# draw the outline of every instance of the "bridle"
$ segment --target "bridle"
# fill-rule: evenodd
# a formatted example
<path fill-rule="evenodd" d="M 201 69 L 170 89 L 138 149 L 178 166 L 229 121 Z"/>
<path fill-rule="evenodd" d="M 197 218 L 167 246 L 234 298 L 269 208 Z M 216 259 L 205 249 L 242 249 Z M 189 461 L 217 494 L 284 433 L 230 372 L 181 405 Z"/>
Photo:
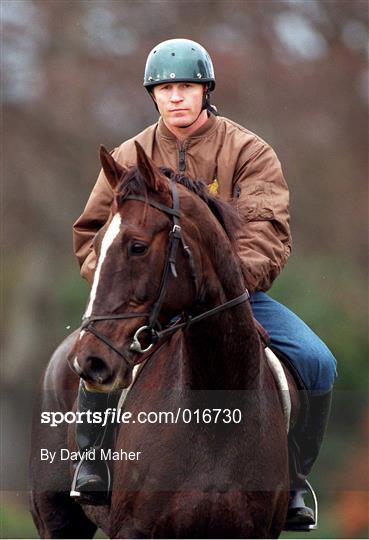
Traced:
<path fill-rule="evenodd" d="M 173 204 L 171 208 L 156 201 L 139 195 L 129 195 L 124 200 L 137 200 L 149 205 L 171 216 L 173 221 L 173 226 L 170 232 L 165 263 L 158 296 L 150 313 L 128 312 L 121 314 L 96 315 L 83 318 L 81 329 L 91 333 L 115 352 L 130 366 L 140 363 L 142 360 L 130 362 L 123 354 L 109 339 L 95 328 L 94 323 L 105 320 L 113 321 L 134 318 L 148 318 L 148 323 L 140 327 L 134 334 L 130 350 L 142 354 L 148 352 L 159 340 L 193 324 L 249 300 L 250 296 L 247 290 L 239 296 L 214 308 L 194 317 L 187 315 L 185 321 L 176 323 L 162 330 L 158 319 L 167 289 L 170 272 L 175 278 L 179 277 L 176 270 L 176 259 L 179 243 L 181 245 L 188 260 L 196 294 L 198 293 L 198 281 L 191 251 L 183 237 L 180 222 L 180 214 L 178 190 L 175 181 L 168 179 L 171 189 Z M 151 338 L 151 342 L 146 348 L 142 348 L 139 337 L 142 332 L 148 332 Z"/>

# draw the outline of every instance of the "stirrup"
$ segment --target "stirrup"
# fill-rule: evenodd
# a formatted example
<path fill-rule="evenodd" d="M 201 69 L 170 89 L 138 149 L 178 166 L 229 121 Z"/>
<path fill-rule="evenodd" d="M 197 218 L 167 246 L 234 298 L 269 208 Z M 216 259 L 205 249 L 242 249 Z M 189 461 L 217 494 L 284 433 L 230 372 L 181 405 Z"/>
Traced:
<path fill-rule="evenodd" d="M 307 479 L 305 479 L 306 485 L 312 497 L 314 505 L 313 514 L 313 518 L 314 522 L 310 524 L 292 524 L 287 528 L 282 529 L 284 530 L 293 531 L 308 532 L 314 530 L 318 528 L 318 503 L 316 495 L 311 485 Z"/>
<path fill-rule="evenodd" d="M 318 528 L 318 502 L 317 497 L 313 488 L 307 479 L 305 479 L 306 484 L 311 494 L 313 500 L 314 506 L 313 513 L 314 511 L 314 524 L 312 524 L 308 526 L 308 530 L 314 530 Z"/>
<path fill-rule="evenodd" d="M 75 470 L 72 482 L 70 493 L 70 497 L 71 497 L 77 500 L 80 499 L 81 502 L 84 502 L 85 493 L 78 490 L 76 488 L 79 472 L 82 465 L 86 460 L 84 456 L 78 464 Z M 106 493 L 109 494 L 111 490 L 111 475 L 109 467 L 105 460 L 101 462 L 104 464 L 107 475 L 107 486 Z M 106 499 L 108 500 L 109 496 L 107 495 Z M 88 493 L 86 493 L 86 496 L 88 496 Z M 92 493 L 91 496 L 93 498 Z"/>

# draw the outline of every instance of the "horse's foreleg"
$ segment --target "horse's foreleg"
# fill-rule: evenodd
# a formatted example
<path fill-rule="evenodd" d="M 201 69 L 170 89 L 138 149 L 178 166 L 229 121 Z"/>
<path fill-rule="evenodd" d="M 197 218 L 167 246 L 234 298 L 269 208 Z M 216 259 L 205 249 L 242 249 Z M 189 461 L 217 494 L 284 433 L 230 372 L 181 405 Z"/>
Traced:
<path fill-rule="evenodd" d="M 33 439 L 30 473 L 30 509 L 37 529 L 41 538 L 92 538 L 97 528 L 86 516 L 81 506 L 72 499 L 69 494 L 70 486 L 70 472 L 68 463 L 56 459 L 53 464 L 40 460 L 40 446 L 39 441 L 45 440 L 42 434 L 42 426 L 39 430 L 39 437 Z M 48 449 L 55 451 L 61 447 L 55 436 L 49 437 L 48 442 Z"/>
<path fill-rule="evenodd" d="M 86 516 L 81 507 L 70 498 L 69 493 L 43 492 L 36 492 L 32 491 L 30 494 L 30 506 L 32 515 L 36 526 L 41 538 L 93 538 L 97 528 Z"/>
<path fill-rule="evenodd" d="M 98 528 L 88 519 L 80 505 L 70 498 L 69 492 L 70 490 L 71 476 L 69 460 L 62 460 L 60 456 L 61 449 L 66 448 L 68 436 L 66 425 L 60 425 L 55 428 L 41 422 L 41 413 L 47 411 L 61 411 L 60 399 L 64 396 L 61 391 L 54 391 L 53 386 L 53 379 L 51 378 L 42 381 L 42 390 L 35 408 L 34 415 L 29 474 L 30 496 L 30 509 L 37 529 L 41 538 L 92 538 Z M 70 402 L 63 406 L 63 413 L 68 408 L 72 408 L 71 404 L 75 398 L 76 390 L 72 388 L 69 392 L 70 396 Z M 52 390 L 45 390 L 50 387 Z"/>

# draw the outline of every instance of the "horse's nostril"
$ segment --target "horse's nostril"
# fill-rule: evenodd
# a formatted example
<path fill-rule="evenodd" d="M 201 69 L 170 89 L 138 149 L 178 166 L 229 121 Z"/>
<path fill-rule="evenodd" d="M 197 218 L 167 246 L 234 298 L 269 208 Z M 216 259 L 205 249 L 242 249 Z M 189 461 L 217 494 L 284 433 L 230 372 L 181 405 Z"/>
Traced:
<path fill-rule="evenodd" d="M 111 376 L 111 372 L 106 363 L 102 359 L 98 357 L 91 356 L 86 359 L 86 366 L 85 371 L 88 376 L 93 380 L 99 383 L 103 383 Z"/>
<path fill-rule="evenodd" d="M 72 364 L 75 371 L 78 375 L 81 375 L 82 371 L 81 367 L 80 366 L 78 360 L 78 358 L 79 357 L 75 356 Z"/>

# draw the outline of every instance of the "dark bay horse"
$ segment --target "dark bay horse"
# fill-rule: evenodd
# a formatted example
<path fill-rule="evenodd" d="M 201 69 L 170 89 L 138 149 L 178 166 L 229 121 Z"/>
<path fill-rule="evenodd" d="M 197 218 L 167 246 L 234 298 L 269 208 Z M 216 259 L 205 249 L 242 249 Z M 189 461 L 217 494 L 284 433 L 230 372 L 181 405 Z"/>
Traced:
<path fill-rule="evenodd" d="M 205 183 L 188 181 L 157 167 L 137 144 L 137 168 L 126 171 L 102 148 L 101 159 L 104 172 L 115 193 L 110 219 L 95 239 L 98 263 L 82 327 L 63 342 L 52 358 L 43 378 L 33 437 L 30 473 L 32 514 L 41 537 L 92 537 L 99 525 L 111 538 L 277 538 L 283 527 L 287 511 L 289 490 L 287 434 L 280 399 L 255 326 L 238 259 L 232 244 L 237 221 L 231 206 L 208 193 Z M 110 507 L 81 506 L 68 496 L 72 473 L 70 461 L 61 459 L 61 449 L 75 449 L 73 424 L 62 422 L 56 427 L 40 423 L 41 411 L 73 411 L 80 376 L 91 390 L 106 392 L 130 387 L 135 367 L 140 364 L 142 368 L 124 403 L 124 410 L 131 413 L 132 422 L 119 424 L 114 450 L 134 453 L 140 457 L 133 461 L 118 458 L 111 462 L 113 483 Z M 54 461 L 39 458 L 42 449 L 56 452 Z"/>

